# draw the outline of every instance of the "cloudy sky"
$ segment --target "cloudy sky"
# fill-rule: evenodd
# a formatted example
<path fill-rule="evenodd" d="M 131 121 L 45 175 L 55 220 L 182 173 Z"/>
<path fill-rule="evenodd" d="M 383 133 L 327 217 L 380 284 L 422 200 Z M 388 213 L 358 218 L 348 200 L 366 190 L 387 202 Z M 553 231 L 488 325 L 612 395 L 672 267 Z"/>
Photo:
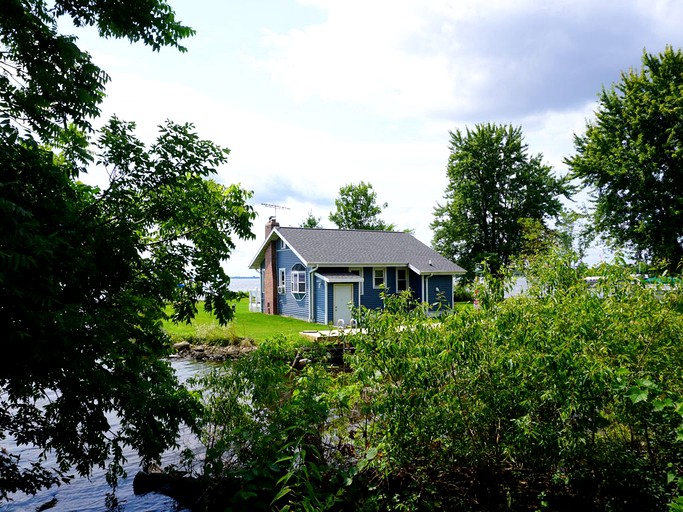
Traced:
<path fill-rule="evenodd" d="M 531 154 L 541 153 L 559 176 L 567 171 L 561 160 L 573 152 L 572 134 L 581 133 L 592 116 L 600 89 L 619 80 L 621 72 L 640 66 L 643 50 L 658 54 L 668 45 L 683 47 L 683 2 L 662 0 L 548 0 L 544 1 L 476 0 L 169 0 L 181 21 L 197 29 L 197 35 L 185 43 L 189 51 L 183 54 L 168 48 L 156 53 L 138 44 L 99 40 L 92 31 L 74 32 L 111 77 L 102 113 L 137 122 L 141 139 L 152 141 L 157 125 L 167 119 L 194 123 L 200 135 L 232 150 L 228 164 L 219 171 L 218 182 L 237 183 L 254 192 L 252 203 L 259 215 L 254 224 L 255 241 L 241 242 L 226 267 L 231 276 L 257 275 L 247 267 L 262 240 L 266 219 L 276 212 L 281 226 L 298 226 L 311 211 L 327 227 L 335 227 L 328 219 L 341 186 L 363 180 L 372 184 L 380 203 L 389 203 L 381 218 L 403 229 L 413 229 L 417 238 L 430 245 L 434 205 L 442 199 L 447 182 L 445 170 L 448 156 L 449 132 L 487 122 L 521 126 Z M 280 205 L 289 209 L 276 210 L 261 203 Z"/>

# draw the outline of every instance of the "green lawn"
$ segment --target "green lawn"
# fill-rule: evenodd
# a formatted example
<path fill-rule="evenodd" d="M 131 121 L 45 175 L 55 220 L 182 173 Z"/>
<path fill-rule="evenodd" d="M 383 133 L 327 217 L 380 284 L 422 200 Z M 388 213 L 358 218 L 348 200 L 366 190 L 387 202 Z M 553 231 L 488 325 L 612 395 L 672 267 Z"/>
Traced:
<path fill-rule="evenodd" d="M 260 342 L 283 334 L 287 338 L 298 337 L 300 332 L 329 329 L 323 325 L 275 315 L 270 315 L 248 311 L 248 300 L 244 299 L 237 303 L 234 321 L 222 328 L 213 315 L 203 310 L 203 305 L 199 305 L 199 311 L 192 324 L 175 324 L 169 321 L 164 323 L 164 328 L 171 336 L 174 342 L 186 340 L 196 343 L 203 343 L 223 345 L 228 344 L 237 344 L 244 338 Z M 456 303 L 454 308 L 458 311 L 473 307 L 471 303 Z M 171 314 L 172 310 L 169 306 L 166 313 Z"/>
<path fill-rule="evenodd" d="M 242 300 L 237 303 L 234 320 L 227 326 L 221 327 L 213 315 L 203 310 L 203 305 L 198 306 L 199 312 L 191 325 L 185 324 L 175 324 L 169 321 L 164 324 L 165 329 L 175 341 L 182 339 L 196 340 L 203 339 L 230 339 L 247 338 L 259 342 L 280 335 L 288 337 L 298 336 L 301 331 L 325 329 L 326 327 L 319 324 L 310 323 L 296 319 L 262 313 L 248 312 L 248 300 Z M 167 313 L 172 312 L 169 307 Z"/>

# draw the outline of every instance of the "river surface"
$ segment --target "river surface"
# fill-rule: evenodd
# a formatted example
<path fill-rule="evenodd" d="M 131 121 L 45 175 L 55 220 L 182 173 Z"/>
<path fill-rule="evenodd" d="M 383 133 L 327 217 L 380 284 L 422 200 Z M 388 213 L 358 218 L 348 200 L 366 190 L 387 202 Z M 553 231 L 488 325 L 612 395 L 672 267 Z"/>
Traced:
<path fill-rule="evenodd" d="M 69 484 L 51 488 L 32 496 L 21 494 L 12 495 L 13 501 L 6 503 L 0 503 L 0 512 L 22 512 L 35 511 L 44 506 L 55 505 L 45 509 L 55 512 L 91 512 L 110 511 L 105 504 L 106 495 L 110 490 L 103 470 L 95 469 L 90 479 L 82 478 L 74 478 Z M 153 492 L 139 497 L 133 493 L 133 478 L 140 469 L 139 460 L 136 454 L 129 450 L 124 454 L 128 460 L 125 469 L 128 475 L 126 479 L 120 481 L 116 493 L 119 507 L 112 510 L 123 512 L 150 512 L 183 511 L 173 499 Z M 208 364 L 184 360 L 173 360 L 171 364 L 181 382 L 209 368 Z M 232 277 L 230 287 L 233 291 L 247 291 L 260 288 L 260 281 L 258 277 Z M 4 443 L 9 452 L 21 454 L 23 460 L 37 460 L 38 449 L 23 446 L 19 451 L 15 445 Z M 181 448 L 197 446 L 197 442 L 189 432 L 182 432 L 180 442 Z M 162 458 L 162 466 L 177 463 L 180 449 L 164 454 Z M 118 425 L 116 419 L 110 419 L 113 429 Z"/>
<path fill-rule="evenodd" d="M 230 283 L 229 288 L 234 291 L 248 291 L 260 288 L 260 280 L 258 276 L 253 277 L 230 277 Z"/>
<path fill-rule="evenodd" d="M 103 470 L 96 469 L 90 479 L 82 478 L 74 478 L 69 484 L 51 488 L 32 496 L 21 494 L 12 495 L 13 501 L 0 505 L 0 512 L 24 512 L 35 511 L 54 502 L 54 506 L 44 509 L 56 512 L 76 511 L 81 512 L 97 512 L 114 510 L 118 512 L 150 512 L 183 511 L 188 509 L 180 508 L 174 500 L 160 494 L 154 493 L 138 496 L 133 493 L 133 478 L 140 469 L 138 455 L 129 449 L 124 453 L 128 461 L 125 467 L 128 477 L 120 481 L 116 493 L 119 506 L 114 509 L 108 509 L 105 504 L 106 495 L 110 490 Z M 171 364 L 181 382 L 210 368 L 208 364 L 186 360 L 172 360 Z M 23 447 L 18 453 L 16 445 L 6 445 L 9 452 L 22 454 L 22 460 L 36 460 L 38 451 L 34 448 Z M 188 432 L 182 432 L 179 440 L 181 447 L 197 447 L 197 440 Z M 178 462 L 179 450 L 165 453 L 162 458 L 162 466 Z M 113 429 L 117 426 L 116 419 L 110 419 Z"/>

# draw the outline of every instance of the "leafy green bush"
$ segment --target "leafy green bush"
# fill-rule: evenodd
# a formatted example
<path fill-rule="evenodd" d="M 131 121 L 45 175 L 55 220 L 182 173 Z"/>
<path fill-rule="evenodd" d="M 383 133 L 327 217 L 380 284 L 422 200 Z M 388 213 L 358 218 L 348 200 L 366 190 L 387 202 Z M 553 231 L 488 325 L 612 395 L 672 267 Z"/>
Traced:
<path fill-rule="evenodd" d="M 194 383 L 204 389 L 203 395 L 206 411 L 203 441 L 207 448 L 203 471 L 204 475 L 220 486 L 227 479 L 238 484 L 240 491 L 226 499 L 224 505 L 244 509 L 266 509 L 271 506 L 284 507 L 289 503 L 305 504 L 309 510 L 325 510 L 335 504 L 337 491 L 343 486 L 349 464 L 341 464 L 339 438 L 334 434 L 337 430 L 346 432 L 347 418 L 349 397 L 338 391 L 333 383 L 339 378 L 328 371 L 326 347 L 312 343 L 304 346 L 279 338 L 261 343 L 257 351 L 201 378 Z M 335 418 L 331 411 L 347 411 Z"/>
<path fill-rule="evenodd" d="M 470 285 L 459 280 L 455 285 L 453 289 L 453 302 L 472 302 L 474 299 L 474 291 Z"/>
<path fill-rule="evenodd" d="M 380 313 L 375 328 L 357 337 L 354 367 L 364 389 L 372 390 L 366 414 L 375 434 L 371 443 L 382 448 L 384 466 L 409 473 L 415 494 L 433 504 L 443 500 L 443 489 L 459 482 L 459 507 L 497 499 L 499 503 L 531 502 L 542 493 L 542 502 L 570 501 L 581 495 L 593 509 L 626 507 L 635 510 L 657 510 L 678 494 L 683 434 L 683 364 L 681 315 L 667 306 L 667 299 L 638 283 L 617 267 L 608 269 L 594 290 L 585 284 L 578 270 L 564 261 L 540 259 L 527 272 L 532 295 L 501 301 L 501 283 L 483 282 L 481 309 L 443 317 L 439 328 Z M 468 479 L 486 483 L 484 491 L 461 483 Z"/>
<path fill-rule="evenodd" d="M 427 319 L 424 308 L 402 308 L 402 296 L 395 296 L 391 308 L 359 311 L 364 329 L 341 341 L 352 350 L 345 371 L 330 370 L 325 347 L 314 344 L 303 347 L 276 339 L 263 344 L 254 354 L 204 379 L 206 461 L 205 474 L 213 479 L 238 478 L 241 491 L 230 502 L 277 509 L 333 510 L 351 508 L 359 510 L 504 509 L 660 510 L 668 504 L 672 510 L 682 510 L 683 458 L 683 336 L 681 313 L 670 306 L 679 289 L 662 295 L 631 278 L 621 267 L 605 267 L 596 286 L 589 286 L 573 263 L 558 256 L 538 259 L 524 271 L 531 287 L 528 295 L 502 300 L 504 283 L 484 279 L 480 285 L 481 308 L 450 312 L 434 322 Z M 301 370 L 292 363 L 303 358 L 311 361 Z"/>

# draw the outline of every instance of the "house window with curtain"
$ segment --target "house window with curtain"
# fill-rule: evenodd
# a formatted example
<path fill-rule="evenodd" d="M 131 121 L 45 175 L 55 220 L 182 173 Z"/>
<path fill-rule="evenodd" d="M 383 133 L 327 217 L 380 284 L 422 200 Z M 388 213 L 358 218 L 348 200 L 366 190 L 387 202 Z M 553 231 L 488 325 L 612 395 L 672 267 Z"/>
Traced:
<path fill-rule="evenodd" d="M 306 270 L 304 266 L 300 264 L 297 264 L 292 267 L 291 278 L 291 290 L 293 295 L 297 300 L 301 299 L 305 296 L 306 292 Z"/>

